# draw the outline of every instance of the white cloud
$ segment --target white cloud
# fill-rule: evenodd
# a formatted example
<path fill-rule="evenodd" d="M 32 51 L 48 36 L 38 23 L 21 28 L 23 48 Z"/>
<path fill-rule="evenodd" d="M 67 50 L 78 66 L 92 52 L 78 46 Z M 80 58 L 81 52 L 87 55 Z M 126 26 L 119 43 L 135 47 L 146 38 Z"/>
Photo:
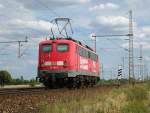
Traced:
<path fill-rule="evenodd" d="M 116 4 L 112 3 L 105 3 L 107 4 L 102 4 L 96 5 L 88 9 L 91 11 L 104 10 L 109 10 L 118 9 L 120 7 Z"/>
<path fill-rule="evenodd" d="M 16 28 L 25 28 L 39 30 L 50 31 L 50 29 L 53 25 L 53 24 L 47 21 L 41 20 L 27 20 L 17 19 L 13 19 L 15 20 L 11 20 L 9 23 L 8 21 L 9 25 L 13 25 L 15 29 Z M 54 27 L 56 27 L 55 25 Z"/>
<path fill-rule="evenodd" d="M 108 26 L 124 26 L 128 25 L 129 19 L 125 17 L 121 16 L 99 16 L 96 18 L 97 22 L 97 23 Z"/>
<path fill-rule="evenodd" d="M 90 0 L 79 0 L 80 3 L 86 3 L 90 2 Z"/>
<path fill-rule="evenodd" d="M 134 35 L 135 39 L 139 40 L 143 39 L 142 40 L 148 39 L 146 38 L 149 38 L 150 34 L 150 26 L 143 26 L 145 27 L 136 26 L 134 29 Z"/>
<path fill-rule="evenodd" d="M 150 61 L 150 57 L 148 56 L 144 56 L 144 58 L 146 61 Z"/>
<path fill-rule="evenodd" d="M 150 35 L 150 26 L 146 26 L 142 28 L 142 31 L 145 33 Z"/>
<path fill-rule="evenodd" d="M 0 4 L 0 8 L 4 8 L 4 5 Z"/>
<path fill-rule="evenodd" d="M 64 8 L 75 5 L 87 4 L 86 3 L 90 2 L 90 0 L 37 0 L 39 1 L 35 0 L 15 0 L 19 3 L 22 4 L 25 8 L 36 11 L 36 12 L 40 10 L 49 10 L 47 11 L 53 10 L 54 13 L 55 11 L 56 10 L 63 7 Z"/>
<path fill-rule="evenodd" d="M 14 22 L 12 23 L 16 23 L 16 25 L 17 25 L 30 28 L 40 30 L 47 30 L 45 31 L 51 30 L 49 29 L 53 26 L 52 25 L 50 22 L 41 20 L 37 21 L 38 20 L 31 20 L 27 21 L 25 20 L 17 19 L 12 21 Z"/>
<path fill-rule="evenodd" d="M 140 45 L 144 46 L 143 47 L 143 49 L 150 49 L 150 47 L 149 43 L 145 42 L 134 42 L 133 47 L 136 48 L 140 48 Z M 125 43 L 121 45 L 122 47 L 127 48 L 129 47 L 128 44 L 129 43 Z"/>
<path fill-rule="evenodd" d="M 33 70 L 36 74 L 36 68 L 35 64 L 37 64 L 36 60 L 37 56 L 38 48 L 38 42 L 44 38 L 49 34 L 50 28 L 51 26 L 49 22 L 43 20 L 50 20 L 55 17 L 54 12 L 61 16 L 70 17 L 74 21 L 73 25 L 74 31 L 78 31 L 73 35 L 79 39 L 83 39 L 87 36 L 92 32 L 99 34 L 121 34 L 128 33 L 128 17 L 116 16 L 117 15 L 123 15 L 128 16 L 125 14 L 129 9 L 133 9 L 133 17 L 138 24 L 134 30 L 134 47 L 139 48 L 140 41 L 142 40 L 143 48 L 143 54 L 146 47 L 150 49 L 149 43 L 144 40 L 148 40 L 150 33 L 150 26 L 148 26 L 149 19 L 149 11 L 150 7 L 148 7 L 150 0 L 144 0 L 144 2 L 139 0 L 135 0 L 129 1 L 130 0 L 119 1 L 111 2 L 107 3 L 102 3 L 102 1 L 96 0 L 37 0 L 39 1 L 33 0 L 0 0 L 0 10 L 1 8 L 0 16 L 1 14 L 0 21 L 0 41 L 7 40 L 23 40 L 26 35 L 30 38 L 34 36 L 33 40 L 29 40 L 29 43 L 24 45 L 21 49 L 21 53 L 31 44 L 30 48 L 26 52 L 26 54 L 19 61 L 23 60 L 27 66 L 22 66 L 22 63 L 19 64 L 17 57 L 17 53 L 18 45 L 14 44 L 7 49 L 7 50 L 2 52 L 10 54 L 6 56 L 2 56 L 0 57 L 6 60 L 6 64 L 9 63 L 8 59 L 13 59 L 14 62 L 9 62 L 19 70 L 15 71 L 17 69 L 11 69 L 14 75 L 18 74 L 23 74 L 30 75 Z M 102 60 L 105 65 L 112 64 L 110 68 L 119 63 L 117 62 L 108 62 L 108 57 L 107 59 L 103 58 Z M 99 42 L 102 44 L 97 45 L 99 48 L 107 46 L 102 42 Z M 128 42 L 122 45 L 128 48 Z M 0 63 L 3 64 L 2 68 L 5 68 L 4 61 Z M 112 47 L 112 44 L 108 45 L 108 46 Z M 123 2 L 126 1 L 128 2 L 128 4 Z M 93 44 L 88 42 L 88 45 Z M 1 45 L 2 48 L 6 45 Z M 113 61 L 112 57 L 109 59 Z M 103 55 L 101 52 L 100 56 Z M 147 26 L 142 26 L 146 24 Z M 145 54 L 149 54 L 148 52 Z M 112 55 L 110 52 L 110 56 Z M 26 58 L 26 60 L 22 59 Z M 120 56 L 116 57 L 119 58 Z M 4 9 L 6 10 L 1 10 Z M 129 37 L 124 37 L 127 38 Z"/>

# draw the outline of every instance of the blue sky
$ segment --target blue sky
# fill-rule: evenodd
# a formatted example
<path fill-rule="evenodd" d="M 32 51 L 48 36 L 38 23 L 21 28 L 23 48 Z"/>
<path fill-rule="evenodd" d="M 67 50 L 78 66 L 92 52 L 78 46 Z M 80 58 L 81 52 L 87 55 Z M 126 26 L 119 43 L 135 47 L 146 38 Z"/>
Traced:
<path fill-rule="evenodd" d="M 12 73 L 12 77 L 19 77 L 22 75 L 27 79 L 35 77 L 37 73 L 38 51 L 38 43 L 50 34 L 50 28 L 51 26 L 50 21 L 56 17 L 68 17 L 72 19 L 72 24 L 74 31 L 74 33 L 72 37 L 85 43 L 94 48 L 94 43 L 90 41 L 90 36 L 92 33 L 99 34 L 124 34 L 128 33 L 128 12 L 130 9 L 133 11 L 134 31 L 134 55 L 138 57 L 139 55 L 139 45 L 142 44 L 143 45 L 144 63 L 145 61 L 147 66 L 149 69 L 150 53 L 149 54 L 150 46 L 149 44 L 150 40 L 149 38 L 150 34 L 150 14 L 149 16 L 150 6 L 149 8 L 150 0 L 87 0 L 0 0 L 0 41 L 17 40 L 23 40 L 27 35 L 29 38 L 29 42 L 26 44 L 22 44 L 21 51 L 24 55 L 20 58 L 17 57 L 18 44 L 0 44 L 0 69 L 5 69 Z M 100 57 L 100 61 L 104 67 L 104 78 L 111 78 L 112 74 L 114 79 L 117 74 L 117 68 L 119 64 L 122 64 L 122 57 L 127 57 L 129 53 L 122 48 L 128 48 L 128 41 L 124 40 L 129 37 L 109 37 L 107 38 L 97 38 L 97 51 Z M 128 73 L 127 69 L 128 63 L 128 59 L 125 59 L 125 66 L 126 74 Z M 135 64 L 138 65 L 139 63 L 138 59 L 135 57 Z M 136 74 L 138 77 L 137 65 L 135 68 Z"/>

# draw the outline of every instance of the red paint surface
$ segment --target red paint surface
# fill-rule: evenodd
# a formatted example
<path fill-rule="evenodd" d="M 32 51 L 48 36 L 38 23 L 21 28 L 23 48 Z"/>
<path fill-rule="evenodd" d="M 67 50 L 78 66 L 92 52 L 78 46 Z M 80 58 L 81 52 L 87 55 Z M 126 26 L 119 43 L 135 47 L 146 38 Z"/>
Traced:
<path fill-rule="evenodd" d="M 82 57 L 77 54 L 77 46 L 79 46 L 86 49 L 86 50 L 90 51 L 94 53 L 94 52 L 79 44 L 71 40 L 61 39 L 57 40 L 47 40 L 40 42 L 39 47 L 39 58 L 38 69 L 41 70 L 71 70 L 87 72 L 95 72 L 98 76 L 99 74 L 99 58 L 96 62 L 90 59 Z M 68 44 L 69 46 L 69 50 L 66 52 L 58 52 L 56 49 L 56 45 L 58 44 Z M 42 45 L 44 45 L 45 44 L 52 44 L 52 51 L 48 53 L 46 53 L 42 52 Z M 63 66 L 59 66 L 54 64 L 57 62 L 59 61 L 61 61 L 65 62 L 65 65 Z M 52 62 L 54 63 L 53 65 L 49 66 L 43 66 L 41 65 L 45 62 Z M 80 68 L 82 67 L 83 66 L 88 67 L 87 69 Z M 83 63 L 85 61 L 87 61 L 87 63 Z M 94 67 L 94 63 L 96 64 Z M 81 61 L 82 59 L 83 61 L 83 62 Z M 82 66 L 80 65 L 82 64 Z"/>

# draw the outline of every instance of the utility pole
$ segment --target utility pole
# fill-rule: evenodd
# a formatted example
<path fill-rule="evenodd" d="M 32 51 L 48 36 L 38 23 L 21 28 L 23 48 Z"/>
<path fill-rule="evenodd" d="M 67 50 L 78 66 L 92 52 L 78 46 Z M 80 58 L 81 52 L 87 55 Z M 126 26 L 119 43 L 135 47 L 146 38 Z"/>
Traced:
<path fill-rule="evenodd" d="M 131 77 L 132 79 L 132 83 L 134 86 L 134 81 L 135 83 L 134 78 L 135 80 L 134 71 L 134 55 L 133 46 L 133 29 L 132 16 L 132 12 L 130 9 L 129 14 L 129 34 L 132 34 L 132 35 L 129 35 L 129 83 L 131 83 Z"/>
<path fill-rule="evenodd" d="M 139 74 L 141 79 L 142 79 L 143 82 L 143 49 L 142 51 L 143 46 L 141 44 L 140 46 L 140 57 L 139 58 L 140 62 L 140 66 L 139 69 L 140 67 L 139 71 L 140 69 L 140 74 Z"/>
<path fill-rule="evenodd" d="M 115 34 L 111 35 L 113 34 L 109 35 L 95 35 L 91 37 L 115 37 L 128 36 L 129 37 L 128 41 L 129 39 L 129 49 L 128 50 L 129 54 L 128 58 L 129 56 L 129 83 L 131 83 L 131 77 L 132 79 L 132 83 L 134 86 L 134 78 L 135 80 L 134 71 L 134 56 L 133 52 L 134 54 L 133 47 L 133 29 L 132 16 L 132 12 L 130 9 L 129 14 L 129 27 L 128 25 L 129 29 L 129 33 L 127 34 Z"/>
<path fill-rule="evenodd" d="M 92 35 L 94 43 L 94 50 L 96 53 L 96 40 L 97 36 L 96 35 Z"/>
<path fill-rule="evenodd" d="M 22 57 L 21 56 L 21 43 L 27 43 L 28 41 L 28 39 L 26 35 L 25 40 L 21 40 L 11 41 L 6 41 L 0 42 L 1 43 L 18 43 L 18 58 Z"/>
<path fill-rule="evenodd" d="M 96 51 L 96 35 L 95 37 L 95 41 L 94 39 L 95 43 L 94 46 L 95 44 L 95 53 Z"/>

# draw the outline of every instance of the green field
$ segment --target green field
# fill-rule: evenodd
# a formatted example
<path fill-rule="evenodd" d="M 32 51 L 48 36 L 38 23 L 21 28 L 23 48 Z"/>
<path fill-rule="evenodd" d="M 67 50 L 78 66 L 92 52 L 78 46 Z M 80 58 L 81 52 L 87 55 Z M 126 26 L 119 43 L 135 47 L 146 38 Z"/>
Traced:
<path fill-rule="evenodd" d="M 129 85 L 126 85 L 119 88 L 112 88 L 112 89 L 105 87 L 102 89 L 93 89 L 90 91 L 85 92 L 80 91 L 80 92 L 77 91 L 78 94 L 76 94 L 73 96 L 64 96 L 64 97 L 57 100 L 58 101 L 47 103 L 49 102 L 44 101 L 39 104 L 39 112 L 42 113 L 150 113 L 150 82 L 148 82 L 144 84 L 136 84 L 134 87 Z"/>

